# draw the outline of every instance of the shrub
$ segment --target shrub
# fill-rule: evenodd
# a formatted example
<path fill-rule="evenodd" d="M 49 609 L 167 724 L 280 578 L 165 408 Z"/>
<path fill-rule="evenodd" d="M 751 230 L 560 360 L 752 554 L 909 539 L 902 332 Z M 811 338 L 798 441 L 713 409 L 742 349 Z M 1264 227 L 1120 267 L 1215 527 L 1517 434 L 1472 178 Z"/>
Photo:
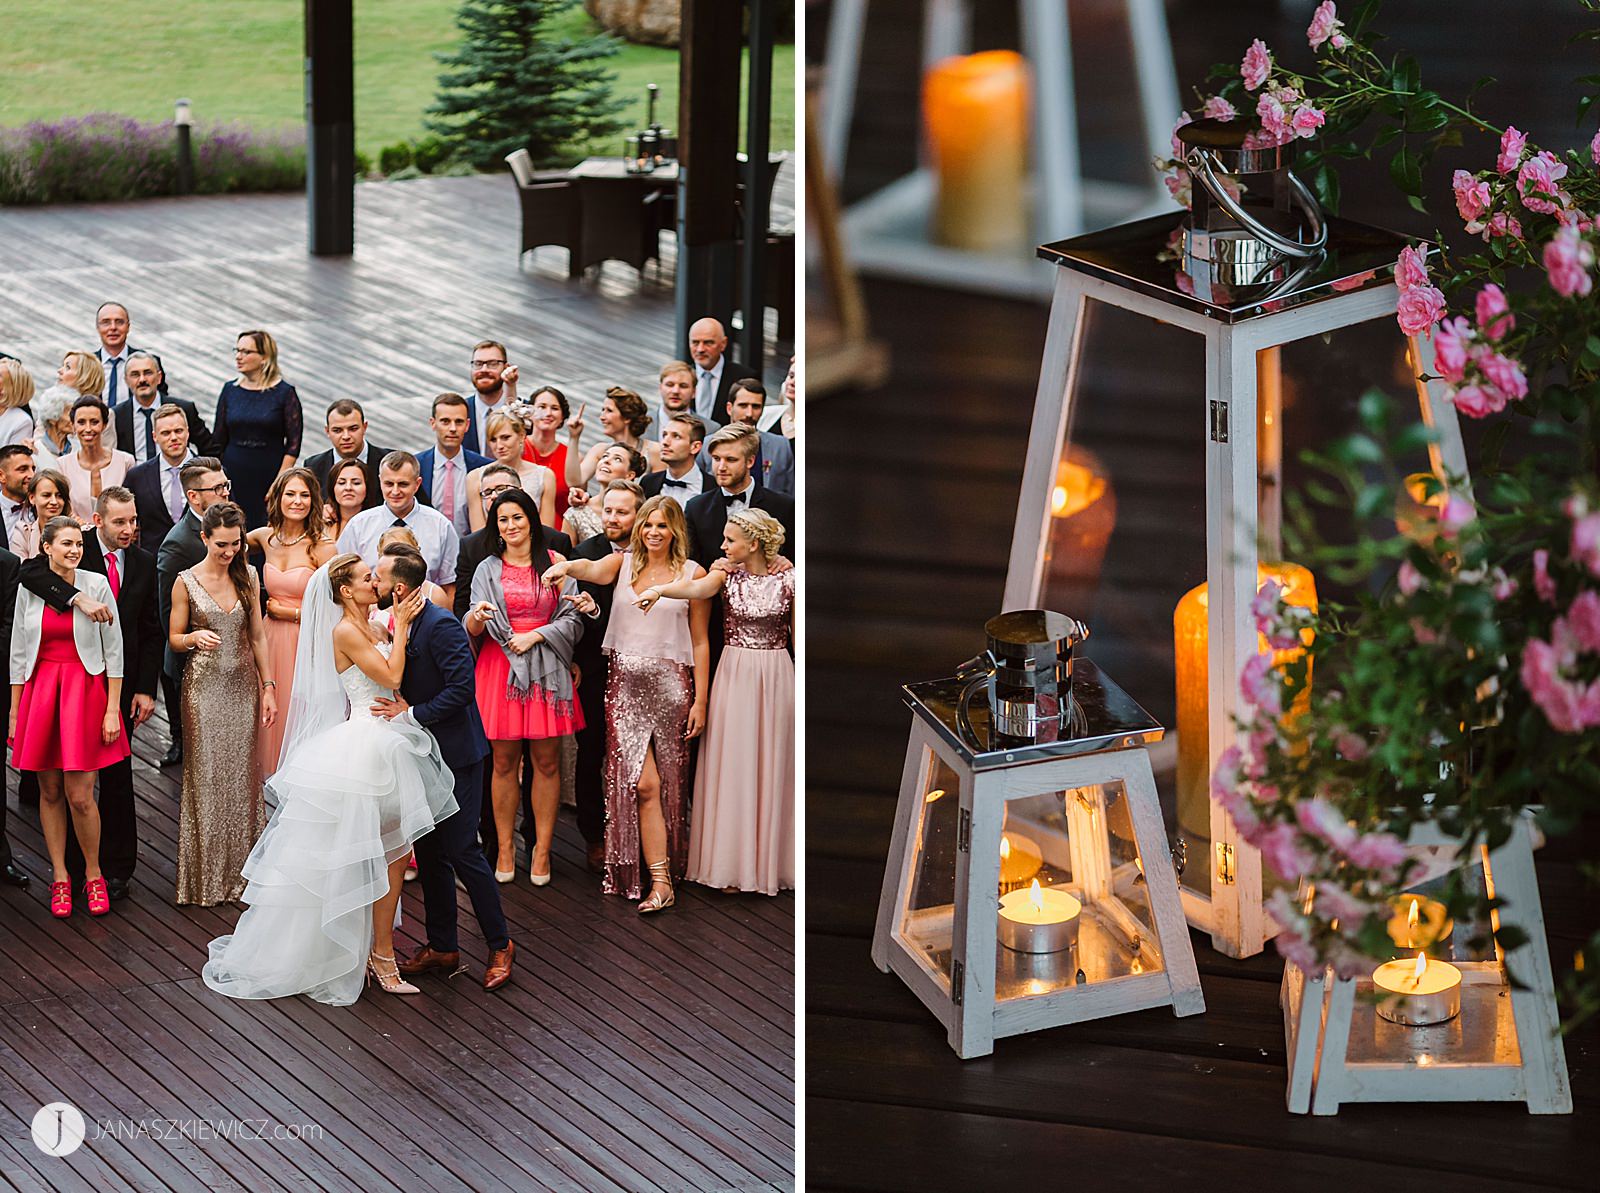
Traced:
<path fill-rule="evenodd" d="M 386 177 L 400 170 L 413 166 L 414 162 L 412 148 L 409 143 L 403 141 L 384 147 L 380 152 L 378 161 L 379 169 Z"/>
<path fill-rule="evenodd" d="M 413 142 L 413 162 L 417 168 L 425 173 L 432 173 L 445 163 L 449 156 L 450 149 L 440 137 L 428 135 Z"/>
<path fill-rule="evenodd" d="M 144 123 L 108 112 L 54 121 L 39 121 L 0 132 L 0 203 L 15 204 L 118 200 L 176 194 L 176 137 L 171 123 Z M 207 125 L 193 129 L 195 193 L 295 190 L 305 186 L 304 134 L 298 130 L 264 133 L 239 125 Z"/>

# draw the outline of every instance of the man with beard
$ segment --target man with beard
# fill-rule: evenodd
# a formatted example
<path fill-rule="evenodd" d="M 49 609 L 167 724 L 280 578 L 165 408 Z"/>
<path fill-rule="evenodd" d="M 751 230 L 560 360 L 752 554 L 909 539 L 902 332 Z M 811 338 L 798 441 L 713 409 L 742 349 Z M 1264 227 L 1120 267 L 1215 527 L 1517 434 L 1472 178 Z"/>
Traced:
<path fill-rule="evenodd" d="M 515 402 L 518 372 L 517 366 L 509 363 L 506 346 L 496 341 L 484 340 L 474 346 L 470 365 L 473 397 L 469 405 L 469 424 L 463 443 L 468 450 L 487 456 L 482 429 L 490 414 Z"/>

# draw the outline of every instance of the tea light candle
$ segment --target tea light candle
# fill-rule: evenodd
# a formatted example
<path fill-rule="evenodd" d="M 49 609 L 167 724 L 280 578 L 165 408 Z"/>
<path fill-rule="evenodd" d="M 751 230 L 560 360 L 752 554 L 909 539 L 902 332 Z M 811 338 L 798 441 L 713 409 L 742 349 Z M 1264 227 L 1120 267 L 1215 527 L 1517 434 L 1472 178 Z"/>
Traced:
<path fill-rule="evenodd" d="M 923 105 L 927 136 L 938 184 L 932 231 L 937 243 L 982 252 L 1016 249 L 1028 241 L 1024 192 L 1029 95 L 1028 66 L 1020 54 L 1005 49 L 946 59 L 930 68 L 923 82 Z"/>
<path fill-rule="evenodd" d="M 1077 942 L 1083 903 L 1066 891 L 1041 886 L 1036 878 L 1029 889 L 1009 892 L 1001 897 L 998 925 L 998 939 L 1005 947 L 1021 953 L 1052 953 L 1074 948 Z"/>
<path fill-rule="evenodd" d="M 1387 962 L 1374 971 L 1373 982 L 1380 999 L 1377 1008 L 1378 1014 L 1389 1021 L 1406 1026 L 1428 1026 L 1446 1022 L 1459 1014 L 1462 972 L 1450 963 L 1429 960 L 1425 953 L 1419 952 L 1414 960 L 1406 959 Z"/>
<path fill-rule="evenodd" d="M 1009 892 L 1035 878 L 1042 866 L 1042 850 L 1032 839 L 1019 833 L 1009 832 L 1002 834 L 1000 853 L 1000 884 L 1002 892 Z"/>
<path fill-rule="evenodd" d="M 1442 942 L 1448 942 L 1453 932 L 1453 923 L 1443 903 L 1425 896 L 1413 895 L 1402 895 L 1390 899 L 1392 914 L 1387 927 L 1388 933 L 1397 948 L 1409 953 L 1419 950 L 1431 950 Z"/>

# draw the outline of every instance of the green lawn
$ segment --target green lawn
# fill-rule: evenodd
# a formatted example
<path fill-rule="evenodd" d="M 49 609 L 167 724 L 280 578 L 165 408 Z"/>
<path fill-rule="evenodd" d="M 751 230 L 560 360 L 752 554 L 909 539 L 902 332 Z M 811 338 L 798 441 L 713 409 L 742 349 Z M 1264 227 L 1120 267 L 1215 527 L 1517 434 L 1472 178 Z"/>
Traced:
<path fill-rule="evenodd" d="M 107 110 L 151 121 L 170 118 L 175 97 L 190 97 L 199 120 L 238 120 L 263 127 L 299 123 L 303 118 L 303 0 L 125 0 L 117 6 L 64 3 L 60 0 L 6 0 L 0 30 L 0 127 Z M 438 71 L 433 52 L 453 45 L 455 4 L 445 0 L 356 0 L 357 147 L 374 158 L 382 146 L 422 134 L 422 111 L 432 99 Z M 617 93 L 634 104 L 622 117 L 631 127 L 643 119 L 645 84 L 655 82 L 663 89 L 658 118 L 675 126 L 678 58 L 676 50 L 624 44 L 614 60 Z M 783 44 L 774 55 L 773 150 L 794 148 L 795 47 Z M 561 31 L 577 33 L 594 27 L 579 5 L 559 20 Z M 112 22 L 118 53 L 109 55 L 99 29 L 102 14 Z M 598 152 L 621 153 L 621 137 L 593 147 Z"/>

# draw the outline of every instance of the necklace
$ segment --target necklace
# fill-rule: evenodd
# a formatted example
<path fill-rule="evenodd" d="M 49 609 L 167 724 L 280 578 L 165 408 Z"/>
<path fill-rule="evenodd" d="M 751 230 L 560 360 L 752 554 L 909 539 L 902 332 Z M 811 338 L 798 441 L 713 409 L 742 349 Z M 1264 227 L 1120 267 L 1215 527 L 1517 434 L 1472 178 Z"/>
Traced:
<path fill-rule="evenodd" d="M 275 532 L 273 536 L 279 546 L 284 547 L 291 547 L 305 541 L 309 533 L 308 531 L 303 531 L 300 535 L 292 539 L 284 539 L 280 534 Z"/>

